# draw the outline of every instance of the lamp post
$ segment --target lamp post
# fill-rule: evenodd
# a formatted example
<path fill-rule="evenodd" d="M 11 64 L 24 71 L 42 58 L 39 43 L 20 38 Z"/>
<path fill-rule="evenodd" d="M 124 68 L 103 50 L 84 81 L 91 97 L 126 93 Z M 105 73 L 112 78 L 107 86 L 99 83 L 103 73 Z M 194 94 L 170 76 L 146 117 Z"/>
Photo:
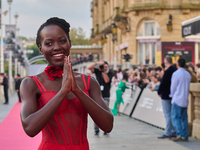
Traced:
<path fill-rule="evenodd" d="M 1 10 L 1 51 L 0 55 L 1 53 L 0 66 L 1 70 L 0 70 L 2 74 L 4 71 L 4 56 L 3 43 L 3 31 L 2 27 L 3 29 L 2 22 L 2 15 L 3 17 L 2 12 L 2 7 Z M 0 3 L 1 3 L 1 8 L 2 6 L 2 0 Z"/>
<path fill-rule="evenodd" d="M 113 37 L 112 38 L 113 44 L 116 40 L 117 42 L 117 27 L 115 23 L 114 22 L 111 26 L 112 34 Z"/>
<path fill-rule="evenodd" d="M 14 16 L 15 18 L 15 22 L 17 28 L 17 20 L 19 16 L 16 12 Z"/>
<path fill-rule="evenodd" d="M 173 30 L 172 25 L 172 15 L 170 13 L 169 18 L 169 20 L 167 26 L 167 31 L 171 32 Z"/>
<path fill-rule="evenodd" d="M 11 24 L 11 4 L 13 0 L 7 0 L 7 1 L 9 5 L 9 24 Z"/>
<path fill-rule="evenodd" d="M 18 32 L 17 27 L 17 19 L 19 16 L 17 13 L 13 16 L 15 17 L 16 31 L 16 39 L 17 39 L 17 30 Z M 17 75 L 17 65 L 18 59 L 19 58 L 15 57 L 15 78 Z M 16 46 L 16 48 L 18 51 L 17 47 L 17 46 Z M 17 45 L 17 40 L 16 43 L 16 44 Z M 17 53 L 18 53 L 19 52 L 17 52 Z"/>
<path fill-rule="evenodd" d="M 8 71 L 9 75 L 9 77 L 10 83 L 9 81 L 10 86 L 9 86 L 11 89 L 12 91 L 13 87 L 12 84 L 13 86 L 12 81 L 12 50 L 10 47 L 9 52 L 9 67 L 8 65 L 9 69 Z M 9 5 L 9 24 L 11 24 L 11 6 L 12 0 L 7 0 L 7 1 Z"/>
<path fill-rule="evenodd" d="M 112 38 L 113 43 L 114 45 L 115 41 L 117 41 L 117 27 L 115 23 L 112 23 L 111 28 L 112 34 Z M 115 65 L 113 65 L 114 69 L 117 69 L 117 61 L 116 52 L 114 49 L 114 60 L 113 64 Z M 113 47 L 114 47 L 114 46 L 113 45 Z"/>

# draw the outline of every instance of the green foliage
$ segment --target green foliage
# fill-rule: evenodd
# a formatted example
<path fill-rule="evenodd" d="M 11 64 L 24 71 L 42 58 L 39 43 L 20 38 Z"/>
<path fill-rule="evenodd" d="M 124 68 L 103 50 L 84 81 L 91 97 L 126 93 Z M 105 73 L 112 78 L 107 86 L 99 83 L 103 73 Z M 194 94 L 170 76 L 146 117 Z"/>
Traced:
<path fill-rule="evenodd" d="M 37 61 L 33 64 L 47 64 L 47 61 L 43 60 L 39 60 L 41 61 Z"/>
<path fill-rule="evenodd" d="M 90 43 L 89 38 L 88 40 L 85 36 L 85 34 L 82 28 L 79 27 L 78 29 L 74 28 L 71 29 L 70 32 L 71 45 L 90 45 Z"/>
<path fill-rule="evenodd" d="M 9 72 L 9 64 L 8 60 L 4 60 L 4 71 L 8 76 Z M 15 70 L 14 66 L 12 66 L 12 74 L 14 77 Z"/>
<path fill-rule="evenodd" d="M 28 59 L 32 59 L 31 58 L 42 54 L 39 53 L 39 49 L 35 43 L 34 45 L 28 46 L 27 49 L 33 50 L 33 53 L 32 54 L 28 54 Z"/>

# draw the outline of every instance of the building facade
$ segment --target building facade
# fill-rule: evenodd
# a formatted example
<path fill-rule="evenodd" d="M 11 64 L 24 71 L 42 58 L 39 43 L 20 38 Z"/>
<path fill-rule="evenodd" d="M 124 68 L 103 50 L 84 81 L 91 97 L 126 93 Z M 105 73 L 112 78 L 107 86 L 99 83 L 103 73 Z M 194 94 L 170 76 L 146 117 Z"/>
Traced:
<path fill-rule="evenodd" d="M 133 65 L 143 64 L 152 65 L 160 65 L 166 55 L 172 56 L 174 62 L 179 57 L 185 58 L 188 62 L 191 61 L 194 63 L 200 62 L 200 35 L 195 35 L 182 38 L 182 30 L 181 23 L 184 21 L 200 15 L 200 0 L 92 0 L 91 7 L 91 16 L 93 20 L 93 25 L 91 37 L 91 41 L 92 45 L 102 45 L 102 55 L 101 59 L 107 61 L 116 68 L 118 66 L 126 63 L 123 57 L 126 53 L 131 56 L 130 63 Z"/>

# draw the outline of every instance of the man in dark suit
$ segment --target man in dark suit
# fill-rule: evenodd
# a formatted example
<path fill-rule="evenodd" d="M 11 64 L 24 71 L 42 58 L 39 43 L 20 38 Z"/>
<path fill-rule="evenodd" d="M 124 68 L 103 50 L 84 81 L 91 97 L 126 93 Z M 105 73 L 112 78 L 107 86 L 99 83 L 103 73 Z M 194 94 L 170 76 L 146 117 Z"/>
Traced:
<path fill-rule="evenodd" d="M 169 139 L 173 137 L 176 137 L 176 133 L 172 124 L 171 117 L 171 98 L 169 96 L 170 92 L 171 80 L 172 75 L 175 70 L 175 69 L 172 65 L 172 58 L 170 56 L 166 56 L 164 60 L 165 67 L 165 71 L 163 76 L 161 82 L 158 92 L 158 94 L 161 98 L 162 100 L 162 104 L 163 112 L 165 117 L 166 123 L 165 134 L 162 136 L 157 138 L 161 139 L 165 139 L 165 138 Z"/>
<path fill-rule="evenodd" d="M 5 74 L 3 73 L 0 74 L 1 76 L 2 78 L 3 76 L 3 82 L 0 84 L 4 86 L 4 94 L 5 100 L 4 104 L 8 104 L 9 103 L 8 92 L 8 80 Z"/>
<path fill-rule="evenodd" d="M 16 82 L 15 85 L 15 89 L 18 95 L 19 101 L 20 104 L 21 102 L 20 89 L 21 80 L 20 75 L 21 74 L 17 74 Z"/>

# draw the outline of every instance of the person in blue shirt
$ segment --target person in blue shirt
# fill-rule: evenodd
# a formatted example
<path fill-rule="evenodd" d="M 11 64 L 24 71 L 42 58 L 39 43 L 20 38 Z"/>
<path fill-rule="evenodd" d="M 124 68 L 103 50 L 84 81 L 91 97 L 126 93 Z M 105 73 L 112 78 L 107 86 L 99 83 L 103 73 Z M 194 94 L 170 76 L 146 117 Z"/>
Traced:
<path fill-rule="evenodd" d="M 184 69 L 185 63 L 186 63 L 185 60 L 186 59 L 180 58 L 177 63 L 177 66 L 178 70 L 173 73 L 171 81 L 170 96 L 172 99 L 171 104 L 172 102 L 172 108 L 171 113 L 172 123 L 176 131 L 177 135 L 177 137 L 172 141 L 188 141 L 188 120 L 187 111 L 188 103 L 189 87 L 191 80 L 191 76 L 189 72 Z"/>

